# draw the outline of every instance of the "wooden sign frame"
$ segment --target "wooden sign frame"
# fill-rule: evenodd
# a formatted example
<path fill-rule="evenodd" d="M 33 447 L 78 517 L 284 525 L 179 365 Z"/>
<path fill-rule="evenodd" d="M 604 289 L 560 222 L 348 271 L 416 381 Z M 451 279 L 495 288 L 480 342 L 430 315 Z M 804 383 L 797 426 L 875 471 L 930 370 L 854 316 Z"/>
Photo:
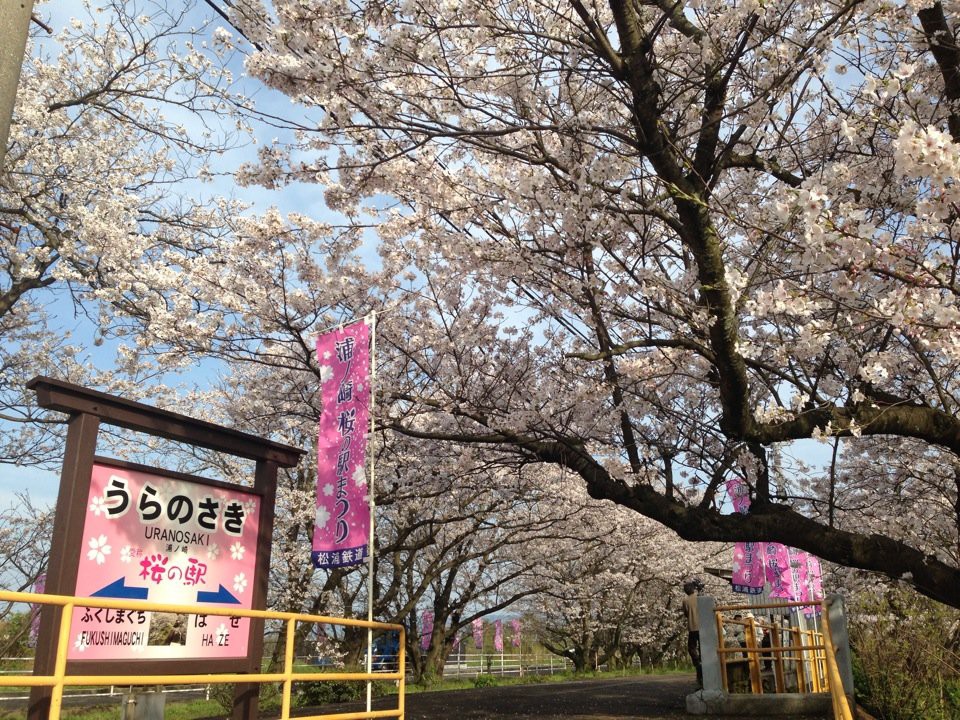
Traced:
<path fill-rule="evenodd" d="M 73 596 L 83 549 L 83 528 L 94 461 L 118 466 L 118 461 L 95 457 L 100 424 L 107 424 L 256 461 L 253 488 L 225 483 L 210 482 L 261 496 L 257 544 L 257 563 L 252 585 L 252 609 L 265 610 L 278 469 L 297 466 L 304 450 L 204 421 L 39 375 L 28 382 L 27 388 L 36 391 L 38 406 L 69 414 L 68 428 L 45 592 Z M 263 619 L 251 619 L 247 658 L 216 660 L 179 659 L 131 661 L 71 661 L 70 668 L 83 667 L 83 674 L 111 674 L 122 668 L 128 672 L 133 665 L 145 674 L 182 674 L 209 672 L 213 663 L 220 672 L 259 672 L 263 649 Z M 53 675 L 61 608 L 45 605 L 41 614 L 34 668 L 35 675 Z M 255 720 L 258 711 L 259 683 L 243 683 L 236 685 L 233 720 Z M 45 720 L 49 716 L 51 687 L 33 687 L 29 703 L 27 720 Z M 176 477 L 171 471 L 143 468 L 148 471 Z"/>

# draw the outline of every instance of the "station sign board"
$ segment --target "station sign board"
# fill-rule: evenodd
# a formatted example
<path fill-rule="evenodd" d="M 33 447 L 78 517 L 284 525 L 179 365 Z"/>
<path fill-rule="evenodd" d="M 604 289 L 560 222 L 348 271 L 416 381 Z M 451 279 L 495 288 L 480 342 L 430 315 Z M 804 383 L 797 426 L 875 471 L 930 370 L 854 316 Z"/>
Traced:
<path fill-rule="evenodd" d="M 93 466 L 85 516 L 75 596 L 126 599 L 197 607 L 195 613 L 166 613 L 75 607 L 68 657 L 70 661 L 220 659 L 247 657 L 251 620 L 204 614 L 204 608 L 220 607 L 251 609 L 256 567 L 261 496 L 232 486 L 182 475 L 167 475 L 98 460 Z"/>

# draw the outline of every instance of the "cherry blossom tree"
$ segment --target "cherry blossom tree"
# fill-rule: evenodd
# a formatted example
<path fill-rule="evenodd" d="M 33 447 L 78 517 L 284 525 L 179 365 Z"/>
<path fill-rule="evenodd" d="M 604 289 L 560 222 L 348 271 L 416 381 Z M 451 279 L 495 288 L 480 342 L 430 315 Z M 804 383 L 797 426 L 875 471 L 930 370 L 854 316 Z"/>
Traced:
<path fill-rule="evenodd" d="M 960 606 L 957 395 L 958 323 L 956 238 L 960 75 L 954 4 L 947 2 L 829 1 L 632 3 L 395 1 L 355 3 L 239 2 L 231 20 L 263 49 L 248 58 L 247 70 L 323 119 L 299 126 L 295 141 L 265 148 L 240 179 L 275 187 L 294 182 L 320 183 L 327 205 L 362 228 L 376 224 L 381 256 L 371 291 L 346 300 L 357 311 L 380 302 L 394 314 L 383 332 L 394 382 L 384 423 L 417 438 L 489 445 L 516 461 L 559 465 L 579 475 L 593 497 L 613 500 L 696 540 L 764 539 L 789 543 L 830 560 L 900 578 L 939 601 Z M 924 457 L 923 477 L 910 479 L 918 516 L 943 516 L 935 528 L 869 522 L 861 512 L 835 512 L 837 480 L 868 495 L 873 508 L 896 508 L 904 474 L 894 459 Z M 772 452 L 800 452 L 807 440 L 840 441 L 831 472 L 791 483 L 770 469 Z M 734 472 L 747 478 L 753 501 L 748 517 L 725 512 L 718 490 Z"/>
<path fill-rule="evenodd" d="M 538 568 L 551 559 L 557 562 L 578 551 L 564 540 L 591 534 L 584 526 L 585 502 L 564 492 L 566 481 L 561 474 L 544 472 L 542 468 L 519 469 L 490 466 L 486 452 L 468 449 L 435 456 L 426 473 L 438 473 L 431 484 L 437 490 L 424 494 L 424 463 L 405 462 L 397 476 L 406 480 L 406 488 L 391 501 L 399 512 L 390 512 L 391 524 L 396 513 L 404 517 L 404 527 L 394 529 L 396 536 L 407 536 L 406 542 L 382 546 L 378 582 L 383 602 L 392 616 L 408 625 L 408 658 L 416 679 L 442 676 L 445 663 L 456 643 L 473 621 L 510 608 L 525 598 L 535 597 L 545 585 Z M 426 629 L 419 623 L 424 610 L 432 614 L 432 626 Z"/>
<path fill-rule="evenodd" d="M 706 557 L 717 549 L 668 540 L 657 525 L 606 501 L 592 501 L 570 475 L 550 466 L 530 465 L 517 469 L 483 448 L 422 441 L 391 433 L 375 435 L 377 516 L 374 617 L 408 626 L 408 659 L 416 680 L 440 676 L 456 640 L 475 619 L 517 605 L 538 607 L 548 644 L 563 641 L 559 654 L 574 646 L 580 670 L 599 656 L 604 663 L 626 662 L 633 653 L 659 659 L 680 633 L 680 578 L 705 564 L 718 564 Z M 366 566 L 318 572 L 310 566 L 309 553 L 315 488 L 311 460 L 282 480 L 273 548 L 271 605 L 282 609 L 365 617 L 367 597 Z M 217 404 L 228 409 L 224 421 L 247 427 L 269 429 L 296 444 L 309 443 L 316 424 L 307 373 L 288 373 L 244 363 L 236 366 L 231 382 L 197 405 Z M 365 633 L 345 631 L 336 641 L 336 656 L 349 664 L 357 661 L 365 646 Z M 313 639 L 304 632 L 296 641 L 299 652 L 308 652 Z M 425 610 L 432 614 L 431 630 L 420 625 Z M 239 474 L 219 467 L 218 476 Z M 283 652 L 282 638 L 273 653 Z"/>
<path fill-rule="evenodd" d="M 525 470 L 498 462 L 485 450 L 418 441 L 392 433 L 376 433 L 374 445 L 377 473 L 373 612 L 376 619 L 406 624 L 408 631 L 408 655 L 415 679 L 442 676 L 444 664 L 458 635 L 476 618 L 505 609 L 539 592 L 548 581 L 536 570 L 548 560 L 558 562 L 581 551 L 569 538 L 592 539 L 598 531 L 585 521 L 589 499 L 563 476 L 532 466 Z M 283 610 L 366 617 L 368 565 L 316 571 L 310 561 L 315 489 L 314 457 L 282 475 L 279 489 L 271 569 L 270 605 Z M 277 435 L 298 445 L 309 445 L 316 431 L 316 394 L 310 391 L 311 374 L 308 367 L 297 373 L 243 362 L 235 367 L 229 383 L 190 402 L 220 410 L 222 421 Z M 357 662 L 366 644 L 366 632 L 345 628 L 336 639 L 336 656 L 349 665 Z M 422 653 L 421 613 L 428 608 L 435 619 Z M 226 461 L 213 468 L 218 476 L 239 477 L 243 471 Z M 308 651 L 313 639 L 305 627 L 296 639 L 298 651 Z M 274 657 L 282 657 L 284 642 L 281 637 L 274 650 Z"/>
<path fill-rule="evenodd" d="M 0 574 L 3 578 L 5 587 L 20 592 L 28 592 L 46 571 L 47 561 L 47 550 L 52 532 L 53 514 L 50 510 L 38 507 L 26 493 L 19 493 L 8 506 L 0 510 Z M 14 606 L 10 605 L 0 612 L 0 618 L 5 617 Z"/>
<path fill-rule="evenodd" d="M 178 286 L 176 263 L 203 253 L 211 239 L 224 234 L 238 205 L 197 189 L 213 158 L 238 142 L 245 124 L 233 110 L 244 100 L 232 94 L 226 56 L 207 46 L 202 29 L 188 26 L 190 3 L 106 2 L 70 8 L 77 13 L 57 35 L 45 36 L 38 28 L 28 47 L 0 187 L 0 262 L 4 271 L 0 286 L 0 403 L 3 426 L 0 462 L 47 463 L 58 455 L 57 420 L 38 414 L 24 388 L 25 381 L 39 373 L 142 397 L 157 371 L 130 364 L 127 350 L 120 353 L 118 373 L 90 359 L 86 348 L 69 334 L 76 325 L 91 327 L 96 345 L 103 340 L 103 332 L 121 313 L 188 326 L 193 322 L 189 301 L 173 302 L 169 293 Z M 44 16 L 46 8 L 38 3 L 35 12 Z"/>
<path fill-rule="evenodd" d="M 680 542 L 657 524 L 622 507 L 595 501 L 579 520 L 594 531 L 592 537 L 567 540 L 572 549 L 545 558 L 537 573 L 542 587 L 535 612 L 540 640 L 549 651 L 570 659 L 579 672 L 603 666 L 625 667 L 639 654 L 648 663 L 660 663 L 668 651 L 681 647 L 677 640 L 686 638 L 686 627 L 682 622 L 680 587 L 684 579 L 707 564 L 718 564 L 713 555 L 728 555 L 723 545 Z M 709 592 L 722 598 L 728 593 L 718 586 Z"/>
<path fill-rule="evenodd" d="M 4 588 L 20 592 L 30 592 L 43 585 L 45 575 L 53 524 L 53 514 L 50 510 L 38 507 L 24 491 L 14 497 L 8 506 L 0 509 L 0 575 Z M 36 630 L 35 622 L 37 607 L 27 608 L 21 603 L 0 603 L 0 650 L 4 657 L 20 657 L 25 654 L 33 639 L 32 635 Z"/>

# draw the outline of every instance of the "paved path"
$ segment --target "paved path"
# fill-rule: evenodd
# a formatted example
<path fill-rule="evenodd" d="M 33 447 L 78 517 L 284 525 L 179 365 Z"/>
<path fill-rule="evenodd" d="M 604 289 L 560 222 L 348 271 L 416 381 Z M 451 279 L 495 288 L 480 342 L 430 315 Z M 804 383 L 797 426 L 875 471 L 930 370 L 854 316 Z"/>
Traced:
<path fill-rule="evenodd" d="M 696 688 L 692 676 L 636 676 L 619 679 L 589 680 L 438 693 L 411 694 L 407 698 L 407 720 L 445 720 L 451 718 L 466 720 L 508 720 L 516 718 L 531 720 L 612 720 L 627 718 L 642 720 L 686 718 L 684 696 Z"/>
<path fill-rule="evenodd" d="M 685 696 L 696 689 L 692 675 L 636 676 L 616 679 L 588 680 L 530 685 L 408 694 L 406 701 L 406 720 L 625 720 L 694 720 L 685 711 Z M 376 700 L 375 709 L 396 708 L 396 697 Z M 363 708 L 352 704 L 348 706 L 323 708 L 323 712 L 341 712 Z M 749 720 L 774 720 L 752 715 Z M 743 718 L 727 717 L 723 720 L 748 720 Z M 788 720 L 782 716 L 776 720 Z"/>
<path fill-rule="evenodd" d="M 627 720 L 697 720 L 685 712 L 685 696 L 695 689 L 694 677 L 690 675 L 638 676 L 598 680 L 586 680 L 453 691 L 443 691 L 408 694 L 406 701 L 406 720 Z M 314 708 L 294 709 L 294 716 L 362 710 L 366 705 L 351 703 Z M 396 708 L 397 698 L 393 696 L 376 699 L 374 707 L 378 709 Z M 722 720 L 791 720 L 785 717 L 771 718 L 755 716 L 740 718 L 727 716 Z M 78 704 L 91 705 L 99 699 L 88 698 L 73 698 Z M 99 700 L 119 708 L 119 698 L 104 698 Z M 15 712 L 25 707 L 25 701 L 21 700 L 9 708 Z M 168 703 L 181 698 L 170 696 Z M 221 716 L 206 720 L 223 720 Z"/>

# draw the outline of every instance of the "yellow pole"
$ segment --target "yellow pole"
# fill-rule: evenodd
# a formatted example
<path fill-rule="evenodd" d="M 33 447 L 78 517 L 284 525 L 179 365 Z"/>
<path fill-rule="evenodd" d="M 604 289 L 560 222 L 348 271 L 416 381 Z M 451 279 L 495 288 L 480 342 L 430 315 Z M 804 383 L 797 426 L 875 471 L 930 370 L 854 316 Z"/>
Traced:
<path fill-rule="evenodd" d="M 824 620 L 823 624 L 824 650 L 828 676 L 827 683 L 833 701 L 836 720 L 853 720 L 847 697 L 845 693 L 836 660 L 836 651 L 833 641 L 829 618 L 829 607 L 825 600 L 822 605 Z"/>
<path fill-rule="evenodd" d="M 721 612 L 717 611 L 715 615 L 718 643 L 718 648 L 725 648 L 726 646 L 724 631 L 724 620 Z M 718 652 L 721 669 L 722 686 L 724 691 L 728 691 L 727 663 L 728 655 L 723 652 Z"/>
<path fill-rule="evenodd" d="M 404 720 L 405 714 L 405 664 L 406 660 L 405 655 L 405 628 L 401 628 L 399 635 L 398 668 L 400 675 L 398 690 L 399 690 L 398 708 L 399 712 L 396 720 Z"/>
<path fill-rule="evenodd" d="M 295 635 L 295 620 L 291 618 L 287 620 L 285 653 L 284 654 L 284 672 L 285 678 L 283 684 L 281 719 L 286 720 L 290 717 L 292 686 L 292 681 L 291 677 L 293 670 Z"/>
<path fill-rule="evenodd" d="M 60 716 L 66 671 L 67 657 L 74 604 L 68 601 L 63 607 L 61 614 L 57 650 L 54 672 L 54 684 L 52 690 L 50 704 L 50 720 L 58 720 Z"/>
<path fill-rule="evenodd" d="M 762 694 L 763 690 L 760 672 L 760 667 L 756 637 L 756 628 L 755 619 L 751 617 L 748 621 L 745 641 L 746 639 L 752 693 L 757 694 Z"/>

